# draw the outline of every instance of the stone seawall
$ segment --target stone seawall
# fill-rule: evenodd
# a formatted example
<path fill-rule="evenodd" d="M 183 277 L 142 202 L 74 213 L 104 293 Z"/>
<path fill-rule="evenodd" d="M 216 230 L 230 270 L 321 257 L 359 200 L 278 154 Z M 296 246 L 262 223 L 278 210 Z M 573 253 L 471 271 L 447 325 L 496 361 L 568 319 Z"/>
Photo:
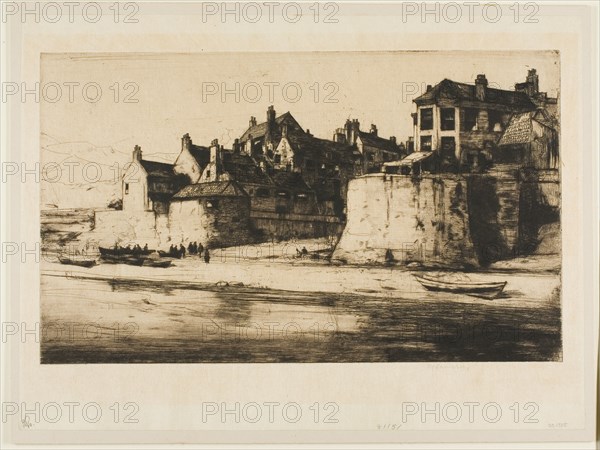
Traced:
<path fill-rule="evenodd" d="M 470 232 L 467 195 L 468 189 L 466 178 L 458 176 L 425 176 L 419 179 L 407 176 L 375 174 L 358 178 L 350 182 L 348 192 L 348 222 L 333 255 L 333 259 L 354 263 L 381 263 L 392 257 L 396 262 L 407 263 L 414 261 L 429 264 L 468 267 L 478 265 L 475 249 Z"/>
<path fill-rule="evenodd" d="M 516 169 L 485 174 L 456 175 L 452 174 L 424 175 L 420 178 L 401 175 L 372 174 L 350 181 L 348 195 L 348 223 L 333 254 L 334 259 L 359 264 L 388 262 L 391 258 L 398 263 L 418 262 L 425 265 L 457 268 L 487 265 L 495 261 L 535 253 L 542 245 L 545 253 L 560 253 L 560 227 L 556 227 L 560 220 L 560 184 L 557 176 L 552 174 L 535 174 L 534 178 L 525 181 Z"/>
<path fill-rule="evenodd" d="M 273 239 L 282 240 L 286 240 L 298 238 L 335 237 L 339 237 L 343 229 L 343 225 L 336 216 L 297 214 L 280 214 L 269 212 L 261 212 L 253 211 L 250 215 L 250 221 L 254 229 L 258 231 L 263 240 Z"/>

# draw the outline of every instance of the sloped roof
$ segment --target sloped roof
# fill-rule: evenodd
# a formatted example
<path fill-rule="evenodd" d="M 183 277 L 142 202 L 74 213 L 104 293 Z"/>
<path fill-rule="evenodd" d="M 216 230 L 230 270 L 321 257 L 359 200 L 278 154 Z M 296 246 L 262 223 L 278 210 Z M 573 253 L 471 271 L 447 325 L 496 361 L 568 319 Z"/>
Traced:
<path fill-rule="evenodd" d="M 245 153 L 235 153 L 230 150 L 223 150 L 221 153 L 223 168 L 233 179 L 241 183 L 266 184 L 272 184 L 272 180 L 268 176 L 253 159 L 251 156 Z"/>
<path fill-rule="evenodd" d="M 160 162 L 145 160 L 141 159 L 140 163 L 148 175 L 148 196 L 154 201 L 163 201 L 167 200 L 183 186 L 187 183 L 187 177 L 175 173 L 173 169 L 175 165 Z"/>
<path fill-rule="evenodd" d="M 534 120 L 547 127 L 552 129 L 552 122 L 550 116 L 542 109 L 513 115 L 510 120 L 498 143 L 499 146 L 525 144 L 531 141 L 533 129 L 532 121 Z"/>
<path fill-rule="evenodd" d="M 499 140 L 498 145 L 507 145 L 524 144 L 530 141 L 532 132 L 531 113 L 523 113 L 521 114 L 517 114 L 512 117 L 506 129 Z"/>
<path fill-rule="evenodd" d="M 142 166 L 149 176 L 159 178 L 172 178 L 176 176 L 173 170 L 174 166 L 171 164 L 154 161 L 144 160 L 143 159 L 139 161 Z"/>
<path fill-rule="evenodd" d="M 317 138 L 304 132 L 294 132 L 288 133 L 287 137 L 295 152 L 302 153 L 306 156 L 323 158 L 325 152 L 329 151 L 340 157 L 339 161 L 332 160 L 332 163 L 345 163 L 352 162 L 353 152 L 354 148 L 348 145 L 324 139 Z"/>
<path fill-rule="evenodd" d="M 281 171 L 277 171 L 272 175 L 274 183 L 279 187 L 290 190 L 295 191 L 305 191 L 303 192 L 311 191 L 311 189 L 306 183 L 303 177 L 300 173 L 295 172 Z"/>
<path fill-rule="evenodd" d="M 267 131 L 267 122 L 262 122 L 247 129 L 240 138 L 240 142 L 244 142 L 248 140 L 249 136 L 251 135 L 253 139 L 260 138 L 264 137 Z M 289 111 L 275 118 L 276 129 L 272 131 L 277 139 L 281 137 L 280 125 L 284 123 L 292 124 L 299 129 L 303 131 L 298 123 Z"/>
<path fill-rule="evenodd" d="M 216 182 L 199 183 L 186 186 L 183 189 L 173 196 L 173 199 L 191 199 L 207 197 L 233 197 L 246 196 L 248 195 L 239 184 L 234 181 L 218 181 Z"/>
<path fill-rule="evenodd" d="M 421 151 L 412 153 L 401 160 L 397 161 L 387 162 L 383 164 L 386 167 L 411 166 L 414 163 L 422 161 L 432 156 L 434 152 L 424 151 Z"/>
<path fill-rule="evenodd" d="M 380 137 L 372 133 L 368 132 L 359 131 L 359 136 L 363 143 L 364 144 L 371 147 L 374 147 L 398 154 L 399 152 L 398 146 L 393 142 L 391 140 Z"/>
<path fill-rule="evenodd" d="M 504 90 L 486 87 L 486 100 L 482 102 L 476 98 L 476 86 L 473 84 L 459 83 L 448 79 L 444 79 L 429 91 L 413 100 L 413 101 L 419 105 L 434 103 L 442 99 L 450 99 L 458 101 L 464 101 L 477 102 L 487 104 L 495 104 L 524 109 L 535 109 L 535 105 L 527 95 L 526 93 L 522 92 Z"/>
<path fill-rule="evenodd" d="M 202 170 L 209 162 L 210 160 L 210 148 L 208 147 L 200 146 L 192 144 L 189 150 L 190 153 L 194 158 Z"/>

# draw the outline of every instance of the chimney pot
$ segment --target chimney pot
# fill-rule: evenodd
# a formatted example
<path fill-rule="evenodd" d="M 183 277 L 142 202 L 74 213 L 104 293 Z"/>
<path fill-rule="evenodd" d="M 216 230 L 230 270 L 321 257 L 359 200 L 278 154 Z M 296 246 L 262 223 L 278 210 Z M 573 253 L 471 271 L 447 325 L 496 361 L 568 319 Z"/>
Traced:
<path fill-rule="evenodd" d="M 143 160 L 142 159 L 142 151 L 140 146 L 135 144 L 133 154 L 133 159 L 139 161 Z"/>
<path fill-rule="evenodd" d="M 488 83 L 485 74 L 478 74 L 476 79 L 475 82 L 475 92 L 476 98 L 480 101 L 485 101 L 486 97 L 486 90 Z"/>
<path fill-rule="evenodd" d="M 270 105 L 267 110 L 267 122 L 270 123 L 274 122 L 275 120 L 275 113 L 274 106 L 272 105 Z"/>

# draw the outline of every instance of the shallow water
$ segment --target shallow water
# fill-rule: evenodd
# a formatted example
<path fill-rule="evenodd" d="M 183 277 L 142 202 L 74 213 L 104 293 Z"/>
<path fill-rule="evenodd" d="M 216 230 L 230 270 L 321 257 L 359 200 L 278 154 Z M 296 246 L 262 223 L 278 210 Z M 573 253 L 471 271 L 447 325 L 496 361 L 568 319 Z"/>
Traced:
<path fill-rule="evenodd" d="M 42 275 L 42 363 L 118 363 L 353 362 L 482 361 L 555 361 L 561 359 L 560 302 L 519 298 L 520 292 L 508 290 L 501 301 L 484 301 L 452 294 L 403 291 L 392 286 L 366 293 L 302 292 L 241 286 L 215 287 L 204 289 L 172 289 L 159 283 L 125 284 Z"/>

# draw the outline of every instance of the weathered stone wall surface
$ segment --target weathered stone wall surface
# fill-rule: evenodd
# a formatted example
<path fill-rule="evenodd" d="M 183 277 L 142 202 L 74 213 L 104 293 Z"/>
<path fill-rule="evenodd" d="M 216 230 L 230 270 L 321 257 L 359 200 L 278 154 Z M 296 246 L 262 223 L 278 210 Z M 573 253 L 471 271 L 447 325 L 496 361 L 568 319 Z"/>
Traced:
<path fill-rule="evenodd" d="M 284 240 L 296 238 L 307 238 L 331 236 L 337 238 L 341 233 L 343 229 L 343 225 L 336 216 L 325 216 L 294 214 L 280 214 L 255 211 L 251 213 L 251 221 L 253 228 L 256 232 L 257 241 L 263 241 L 271 239 Z"/>
<path fill-rule="evenodd" d="M 559 178 L 559 174 L 557 170 L 535 172 L 522 176 L 521 182 L 520 197 L 519 244 L 523 253 L 533 252 L 540 253 L 559 254 L 561 249 L 561 243 L 560 226 L 554 226 L 560 224 L 561 212 L 561 194 Z M 538 248 L 543 245 L 543 249 Z"/>
<path fill-rule="evenodd" d="M 245 197 L 221 197 L 215 200 L 199 199 L 172 202 L 169 213 L 169 223 L 171 242 L 177 244 L 182 243 L 186 245 L 190 242 L 198 242 L 205 246 L 215 247 L 239 245 L 254 242 L 254 238 L 249 220 L 249 200 Z"/>
<path fill-rule="evenodd" d="M 556 174 L 538 172 L 525 181 L 516 170 L 508 169 L 485 174 L 470 174 L 463 176 L 450 174 L 425 175 L 421 178 L 399 175 L 370 175 L 353 180 L 349 185 L 348 208 L 348 222 L 332 258 L 353 263 L 384 263 L 391 255 L 396 262 L 405 263 L 417 261 L 426 265 L 460 267 L 475 265 L 484 266 L 492 262 L 534 253 L 543 240 L 544 252 L 558 253 L 560 249 L 559 231 L 549 226 L 560 222 L 560 184 Z"/>
<path fill-rule="evenodd" d="M 470 228 L 473 241 L 479 262 L 483 265 L 499 260 L 515 257 L 519 251 L 520 185 L 515 171 L 498 172 L 491 174 L 474 174 L 468 176 L 468 205 L 470 213 Z"/>
<path fill-rule="evenodd" d="M 353 263 L 385 262 L 389 250 L 396 261 L 408 263 L 414 261 L 432 265 L 471 266 L 478 264 L 470 233 L 467 196 L 467 179 L 456 175 L 426 176 L 418 179 L 407 176 L 375 174 L 358 178 L 350 182 L 348 194 L 348 218 L 347 225 L 332 258 Z"/>

